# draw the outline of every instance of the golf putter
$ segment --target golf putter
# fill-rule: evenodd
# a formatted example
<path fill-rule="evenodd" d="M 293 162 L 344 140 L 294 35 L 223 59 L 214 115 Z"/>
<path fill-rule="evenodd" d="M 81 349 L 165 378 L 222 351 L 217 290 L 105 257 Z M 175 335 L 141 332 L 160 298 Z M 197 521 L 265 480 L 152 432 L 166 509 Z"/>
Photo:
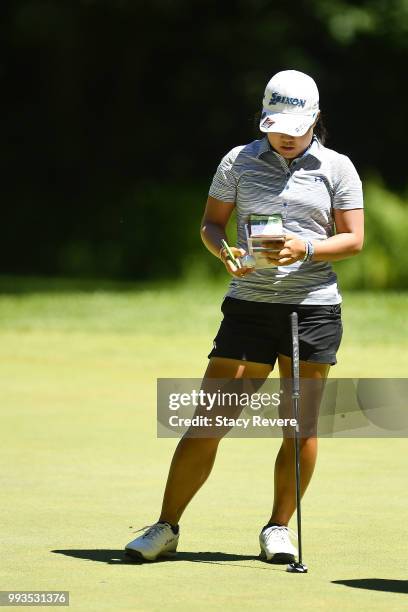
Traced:
<path fill-rule="evenodd" d="M 299 412 L 300 390 L 299 361 L 299 346 L 298 323 L 298 316 L 295 311 L 290 315 L 293 353 L 292 354 L 292 402 L 294 417 L 296 419 L 295 438 L 295 458 L 296 480 L 296 497 L 297 519 L 298 553 L 298 562 L 295 561 L 287 566 L 287 571 L 291 573 L 308 573 L 308 567 L 303 564 L 302 553 L 301 520 L 301 506 L 300 483 L 300 460 L 299 437 Z"/>

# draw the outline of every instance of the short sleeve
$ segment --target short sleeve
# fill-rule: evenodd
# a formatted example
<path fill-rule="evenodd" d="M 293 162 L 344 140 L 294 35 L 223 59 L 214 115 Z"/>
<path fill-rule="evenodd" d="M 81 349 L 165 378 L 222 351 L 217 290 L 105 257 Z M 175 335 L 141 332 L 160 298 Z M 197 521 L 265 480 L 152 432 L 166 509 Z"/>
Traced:
<path fill-rule="evenodd" d="M 242 147 L 237 147 L 225 155 L 221 161 L 213 178 L 209 191 L 209 196 L 225 202 L 236 202 L 238 177 L 234 168 L 234 164 L 237 154 Z"/>
<path fill-rule="evenodd" d="M 335 165 L 335 173 L 333 185 L 333 208 L 345 210 L 363 208 L 363 198 L 362 183 L 356 169 L 351 161 L 347 156 L 339 155 Z"/>

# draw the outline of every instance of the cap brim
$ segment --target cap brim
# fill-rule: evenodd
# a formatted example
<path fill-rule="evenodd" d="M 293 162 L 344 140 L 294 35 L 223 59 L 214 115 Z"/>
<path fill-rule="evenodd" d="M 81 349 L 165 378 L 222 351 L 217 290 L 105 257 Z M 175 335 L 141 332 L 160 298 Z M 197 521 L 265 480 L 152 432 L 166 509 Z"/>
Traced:
<path fill-rule="evenodd" d="M 317 116 L 317 112 L 312 115 L 307 115 L 287 113 L 277 113 L 269 112 L 264 110 L 261 118 L 259 127 L 261 131 L 266 133 L 268 132 L 288 134 L 289 135 L 295 137 L 303 136 L 313 124 Z"/>

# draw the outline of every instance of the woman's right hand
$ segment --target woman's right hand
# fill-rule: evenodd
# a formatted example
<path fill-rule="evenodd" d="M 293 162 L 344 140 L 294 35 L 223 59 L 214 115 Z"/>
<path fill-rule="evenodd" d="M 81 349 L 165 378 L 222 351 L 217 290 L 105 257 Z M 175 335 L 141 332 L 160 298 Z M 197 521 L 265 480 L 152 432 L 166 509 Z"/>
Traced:
<path fill-rule="evenodd" d="M 227 253 L 226 249 L 222 248 L 220 252 L 220 258 L 224 264 L 229 274 L 235 277 L 241 277 L 246 275 L 254 271 L 254 268 L 250 268 L 246 267 L 237 268 L 227 257 Z M 230 247 L 230 249 L 235 258 L 239 258 L 243 257 L 246 253 L 245 249 L 234 247 Z"/>

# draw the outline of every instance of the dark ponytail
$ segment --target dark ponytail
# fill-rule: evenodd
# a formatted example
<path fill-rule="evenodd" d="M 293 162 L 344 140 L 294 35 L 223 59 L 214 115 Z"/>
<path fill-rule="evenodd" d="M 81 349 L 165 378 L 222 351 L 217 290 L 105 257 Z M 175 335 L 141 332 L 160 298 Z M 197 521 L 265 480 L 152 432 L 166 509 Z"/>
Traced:
<path fill-rule="evenodd" d="M 324 145 L 326 141 L 328 134 L 322 118 L 322 114 L 320 113 L 316 124 L 314 128 L 314 134 L 321 144 Z"/>

